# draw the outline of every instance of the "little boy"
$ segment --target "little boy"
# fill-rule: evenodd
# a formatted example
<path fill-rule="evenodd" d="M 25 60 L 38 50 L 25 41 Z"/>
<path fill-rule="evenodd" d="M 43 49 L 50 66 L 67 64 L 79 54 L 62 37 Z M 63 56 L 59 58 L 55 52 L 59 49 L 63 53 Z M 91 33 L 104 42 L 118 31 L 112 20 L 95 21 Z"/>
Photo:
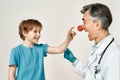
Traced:
<path fill-rule="evenodd" d="M 67 47 L 71 41 L 74 37 L 75 36 L 75 32 L 72 31 L 73 27 L 69 30 L 66 38 L 64 42 L 58 46 L 56 47 L 52 47 L 47 45 L 49 44 L 37 44 L 39 39 L 41 35 L 42 25 L 38 20 L 32 19 L 27 19 L 29 20 L 24 20 L 20 23 L 19 28 L 19 33 L 20 37 L 23 41 L 23 43 L 12 49 L 11 52 L 10 60 L 9 65 L 9 72 L 8 77 L 9 75 L 9 80 L 45 80 L 44 65 L 44 57 L 47 56 L 47 53 L 53 54 L 62 53 Z"/>

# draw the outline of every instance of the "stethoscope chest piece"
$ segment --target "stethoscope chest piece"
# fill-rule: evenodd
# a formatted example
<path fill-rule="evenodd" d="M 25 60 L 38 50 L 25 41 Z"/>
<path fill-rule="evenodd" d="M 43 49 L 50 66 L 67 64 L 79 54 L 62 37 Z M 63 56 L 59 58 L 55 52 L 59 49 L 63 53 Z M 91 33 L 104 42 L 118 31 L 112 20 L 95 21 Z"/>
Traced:
<path fill-rule="evenodd" d="M 101 70 L 100 64 L 97 64 L 95 67 L 95 74 L 98 74 Z"/>

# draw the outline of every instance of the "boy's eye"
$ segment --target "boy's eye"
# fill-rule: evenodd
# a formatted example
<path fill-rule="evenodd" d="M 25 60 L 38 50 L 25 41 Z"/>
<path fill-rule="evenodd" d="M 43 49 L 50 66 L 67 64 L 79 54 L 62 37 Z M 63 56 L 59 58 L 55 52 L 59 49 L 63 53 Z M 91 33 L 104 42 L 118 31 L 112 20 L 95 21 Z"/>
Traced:
<path fill-rule="evenodd" d="M 34 33 L 37 33 L 37 31 L 34 31 Z"/>
<path fill-rule="evenodd" d="M 40 31 L 34 31 L 34 33 L 40 33 Z"/>

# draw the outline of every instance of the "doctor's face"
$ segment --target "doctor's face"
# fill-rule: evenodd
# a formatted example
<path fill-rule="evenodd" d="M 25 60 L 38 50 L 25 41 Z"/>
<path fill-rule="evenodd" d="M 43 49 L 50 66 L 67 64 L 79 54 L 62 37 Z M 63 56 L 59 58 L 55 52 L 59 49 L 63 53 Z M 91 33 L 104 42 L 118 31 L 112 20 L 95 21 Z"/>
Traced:
<path fill-rule="evenodd" d="M 96 36 L 97 37 L 96 24 L 97 23 L 93 22 L 92 18 L 89 13 L 89 11 L 86 11 L 83 16 L 82 21 L 83 19 L 83 26 L 82 24 L 84 31 L 88 32 L 88 37 L 90 41 L 95 40 Z"/>

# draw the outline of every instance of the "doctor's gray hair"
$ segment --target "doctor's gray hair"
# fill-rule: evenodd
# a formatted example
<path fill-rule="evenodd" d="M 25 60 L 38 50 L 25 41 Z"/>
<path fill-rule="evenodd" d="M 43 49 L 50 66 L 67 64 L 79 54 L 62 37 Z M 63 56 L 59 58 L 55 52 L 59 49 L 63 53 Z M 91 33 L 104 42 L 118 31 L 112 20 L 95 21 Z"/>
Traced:
<path fill-rule="evenodd" d="M 84 8 L 81 10 L 82 15 L 83 14 L 87 11 L 89 11 L 89 13 L 91 16 L 93 21 L 100 20 L 102 24 L 103 28 L 103 29 L 108 30 L 108 29 L 112 22 L 112 15 L 110 9 L 105 5 L 100 3 L 96 3 L 94 4 L 90 4 L 82 7 Z"/>

